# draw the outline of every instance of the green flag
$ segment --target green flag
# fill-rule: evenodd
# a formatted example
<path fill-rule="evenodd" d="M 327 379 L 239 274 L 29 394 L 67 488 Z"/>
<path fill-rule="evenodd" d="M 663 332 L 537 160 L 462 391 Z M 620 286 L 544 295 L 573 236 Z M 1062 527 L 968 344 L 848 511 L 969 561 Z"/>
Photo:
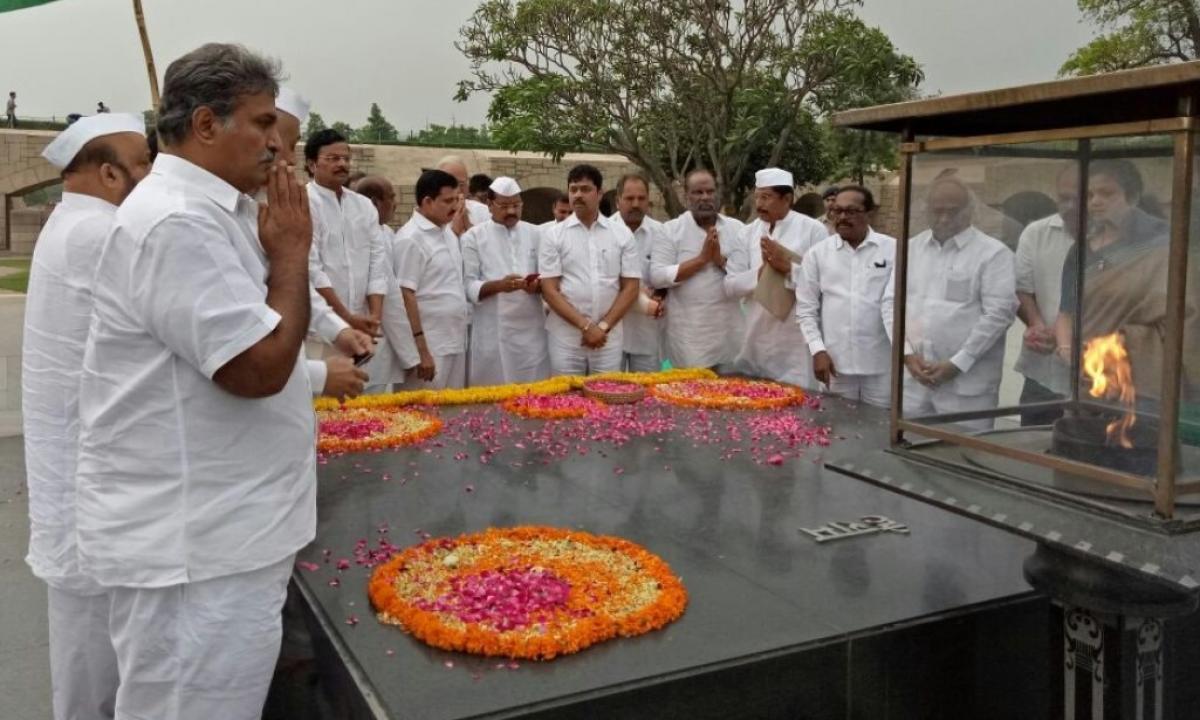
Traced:
<path fill-rule="evenodd" d="M 55 0 L 0 0 L 0 13 L 7 12 L 40 5 L 47 4 Z"/>

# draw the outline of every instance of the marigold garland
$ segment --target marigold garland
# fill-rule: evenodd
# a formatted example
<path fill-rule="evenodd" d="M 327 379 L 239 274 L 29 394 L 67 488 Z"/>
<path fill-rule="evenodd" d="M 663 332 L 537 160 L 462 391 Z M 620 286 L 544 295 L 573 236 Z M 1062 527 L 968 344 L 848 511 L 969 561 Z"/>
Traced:
<path fill-rule="evenodd" d="M 432 539 L 402 551 L 375 569 L 369 584 L 369 596 L 381 622 L 398 625 L 433 647 L 482 655 L 545 660 L 572 653 L 616 636 L 631 637 L 661 628 L 683 615 L 688 599 L 683 584 L 662 559 L 642 547 L 621 538 L 541 526 L 523 526 L 505 529 L 494 528 L 452 539 Z"/>
<path fill-rule="evenodd" d="M 424 406 L 463 405 L 499 403 L 511 398 L 526 394 L 553 395 L 581 389 L 585 381 L 598 380 L 609 380 L 635 383 L 644 386 L 651 386 L 662 383 L 718 377 L 709 369 L 673 369 L 655 373 L 635 373 L 617 372 L 586 376 L 558 376 L 532 383 L 477 387 L 457 389 L 404 391 L 396 393 L 361 396 L 345 402 L 345 408 L 380 408 L 416 405 Z M 314 407 L 318 410 L 331 410 L 340 406 L 335 398 L 321 397 L 314 400 Z"/>
<path fill-rule="evenodd" d="M 319 434 L 317 446 L 321 453 L 340 453 L 389 448 L 418 443 L 436 435 L 442 429 L 442 421 L 434 415 L 410 409 L 339 408 L 317 411 Z"/>
<path fill-rule="evenodd" d="M 805 396 L 799 388 L 768 381 L 739 379 L 735 378 L 718 378 L 670 382 L 651 386 L 650 391 L 653 396 L 665 402 L 683 406 L 713 409 L 760 410 L 781 408 L 801 403 Z"/>

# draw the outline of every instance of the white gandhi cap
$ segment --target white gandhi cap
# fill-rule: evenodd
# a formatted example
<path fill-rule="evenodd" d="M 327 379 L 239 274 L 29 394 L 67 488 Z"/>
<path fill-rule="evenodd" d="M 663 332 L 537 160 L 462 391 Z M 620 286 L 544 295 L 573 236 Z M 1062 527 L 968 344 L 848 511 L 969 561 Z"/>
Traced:
<path fill-rule="evenodd" d="M 786 187 L 790 188 L 794 187 L 793 176 L 791 172 L 778 168 L 766 168 L 756 172 L 755 177 L 755 187 L 759 189 L 763 188 L 780 187 Z"/>
<path fill-rule="evenodd" d="M 45 159 L 60 170 L 67 167 L 86 144 L 96 138 L 113 134 L 131 132 L 145 136 L 145 121 L 139 116 L 126 113 L 106 113 L 81 118 L 64 130 L 47 145 L 41 154 Z"/>
<path fill-rule="evenodd" d="M 311 104 L 308 100 L 304 98 L 298 93 L 287 87 L 281 87 L 276 100 L 276 108 L 293 116 L 302 124 L 306 122 L 310 110 Z"/>
<path fill-rule="evenodd" d="M 516 196 L 521 193 L 521 188 L 515 179 L 505 176 L 501 176 L 492 181 L 489 187 L 496 195 L 508 197 Z"/>

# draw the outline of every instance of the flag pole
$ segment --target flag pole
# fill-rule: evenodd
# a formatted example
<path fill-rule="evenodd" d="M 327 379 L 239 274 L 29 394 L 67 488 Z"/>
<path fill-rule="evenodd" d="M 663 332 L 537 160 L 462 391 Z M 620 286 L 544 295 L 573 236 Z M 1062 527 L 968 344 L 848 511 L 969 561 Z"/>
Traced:
<path fill-rule="evenodd" d="M 153 111 L 157 114 L 160 98 L 158 80 L 155 66 L 144 17 L 141 0 L 133 0 L 134 13 L 145 59 L 150 85 L 152 104 Z"/>

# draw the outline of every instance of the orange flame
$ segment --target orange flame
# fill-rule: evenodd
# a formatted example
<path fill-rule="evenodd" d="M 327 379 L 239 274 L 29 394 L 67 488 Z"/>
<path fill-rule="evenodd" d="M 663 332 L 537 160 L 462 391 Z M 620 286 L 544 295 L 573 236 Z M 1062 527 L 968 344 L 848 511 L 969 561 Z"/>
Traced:
<path fill-rule="evenodd" d="M 1136 420 L 1134 406 L 1136 397 L 1129 358 L 1121 333 L 1114 333 L 1109 335 L 1093 338 L 1086 343 L 1083 356 L 1083 369 L 1092 381 L 1090 396 L 1103 399 L 1117 399 L 1126 411 L 1123 417 L 1107 424 L 1107 444 L 1129 448 L 1134 447 L 1129 432 Z"/>

